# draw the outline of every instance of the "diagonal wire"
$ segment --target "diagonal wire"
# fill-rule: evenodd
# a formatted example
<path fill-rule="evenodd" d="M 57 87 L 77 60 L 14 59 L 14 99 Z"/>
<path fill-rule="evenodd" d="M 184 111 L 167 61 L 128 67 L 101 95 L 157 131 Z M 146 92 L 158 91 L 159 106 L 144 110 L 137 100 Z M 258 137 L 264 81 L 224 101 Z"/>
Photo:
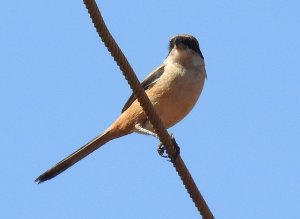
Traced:
<path fill-rule="evenodd" d="M 110 53 L 118 65 L 129 84 L 133 92 L 151 123 L 161 142 L 165 146 L 168 155 L 172 155 L 176 153 L 174 147 L 173 143 L 161 120 L 152 105 L 149 99 L 137 78 L 132 68 L 119 47 L 111 35 L 105 24 L 101 14 L 95 1 L 93 0 L 83 0 L 84 3 L 89 13 L 96 30 Z M 214 217 L 207 205 L 204 199 L 198 189 L 192 177 L 180 156 L 178 156 L 172 163 L 176 170 L 189 194 L 198 210 L 204 219 L 214 219 Z"/>

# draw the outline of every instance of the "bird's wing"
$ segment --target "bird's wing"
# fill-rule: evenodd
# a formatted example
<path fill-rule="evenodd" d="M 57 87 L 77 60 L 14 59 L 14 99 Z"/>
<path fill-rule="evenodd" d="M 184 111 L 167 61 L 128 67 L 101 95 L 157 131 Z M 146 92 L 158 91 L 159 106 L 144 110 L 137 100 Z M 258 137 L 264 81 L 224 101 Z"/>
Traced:
<path fill-rule="evenodd" d="M 141 84 L 144 89 L 145 90 L 146 90 L 153 86 L 161 76 L 164 72 L 165 63 L 164 65 L 164 63 L 160 65 L 154 70 L 143 80 Z M 136 98 L 134 94 L 132 94 L 127 101 L 124 106 L 122 110 L 122 113 L 129 108 L 131 104 L 135 101 Z"/>

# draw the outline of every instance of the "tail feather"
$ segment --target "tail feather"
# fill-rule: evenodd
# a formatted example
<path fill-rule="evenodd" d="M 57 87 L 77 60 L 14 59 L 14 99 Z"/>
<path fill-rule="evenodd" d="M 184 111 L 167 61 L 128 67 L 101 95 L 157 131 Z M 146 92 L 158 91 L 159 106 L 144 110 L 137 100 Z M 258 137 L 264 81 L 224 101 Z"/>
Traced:
<path fill-rule="evenodd" d="M 51 179 L 64 171 L 85 157 L 106 143 L 111 140 L 118 137 L 120 137 L 124 134 L 120 135 L 116 135 L 108 131 L 98 136 L 76 151 L 64 159 L 48 170 L 42 174 L 34 181 L 38 183 L 38 184 L 50 179 Z"/>

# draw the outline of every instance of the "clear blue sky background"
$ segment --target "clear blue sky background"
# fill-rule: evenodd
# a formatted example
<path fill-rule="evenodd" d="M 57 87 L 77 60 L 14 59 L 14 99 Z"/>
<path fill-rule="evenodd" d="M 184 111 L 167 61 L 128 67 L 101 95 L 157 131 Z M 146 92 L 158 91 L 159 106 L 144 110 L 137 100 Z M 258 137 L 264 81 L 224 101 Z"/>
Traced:
<path fill-rule="evenodd" d="M 151 137 L 134 134 L 111 142 L 55 179 L 39 185 L 33 182 L 38 175 L 101 132 L 120 114 L 120 110 L 131 92 L 121 73 L 100 40 L 81 1 L 28 1 L 3 1 L 0 10 L 0 101 L 0 135 L 1 155 L 0 218 L 41 218 L 46 219 L 79 218 L 199 218 L 198 213 L 170 163 L 157 155 L 156 148 L 158 141 Z M 205 59 L 208 76 L 203 93 L 197 105 L 186 119 L 171 129 L 181 147 L 181 155 L 216 218 L 299 218 L 300 188 L 300 74 L 299 69 L 300 47 L 300 2 L 296 0 L 274 1 L 177 1 L 97 1 L 111 32 L 141 80 L 166 57 L 168 40 L 173 34 L 188 33 L 198 37 Z"/>

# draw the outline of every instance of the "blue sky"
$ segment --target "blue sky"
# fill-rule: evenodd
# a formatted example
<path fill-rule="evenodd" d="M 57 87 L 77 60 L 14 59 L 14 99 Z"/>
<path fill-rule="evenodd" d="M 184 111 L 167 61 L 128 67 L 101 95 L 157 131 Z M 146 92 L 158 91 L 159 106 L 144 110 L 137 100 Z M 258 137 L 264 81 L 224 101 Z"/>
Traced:
<path fill-rule="evenodd" d="M 151 137 L 134 134 L 111 142 L 56 178 L 40 185 L 33 182 L 38 175 L 97 135 L 119 116 L 121 109 L 131 91 L 116 65 L 98 37 L 82 2 L 46 1 L 30 1 L 4 1 L 0 9 L 0 55 L 1 61 L 0 100 L 0 142 L 2 154 L 0 161 L 1 182 L 0 193 L 1 218 L 184 218 L 199 218 L 198 213 L 171 164 L 158 156 L 156 150 L 157 140 Z M 181 155 L 209 206 L 216 218 L 297 218 L 300 200 L 300 85 L 299 65 L 300 49 L 300 2 L 295 0 L 279 1 L 185 1 L 174 1 L 132 1 L 98 2 L 108 27 L 141 80 L 166 57 L 169 37 L 178 33 L 188 33 L 198 38 L 206 63 L 208 77 L 201 97 L 193 111 L 181 122 L 169 130 L 174 134 L 181 148 Z"/>

